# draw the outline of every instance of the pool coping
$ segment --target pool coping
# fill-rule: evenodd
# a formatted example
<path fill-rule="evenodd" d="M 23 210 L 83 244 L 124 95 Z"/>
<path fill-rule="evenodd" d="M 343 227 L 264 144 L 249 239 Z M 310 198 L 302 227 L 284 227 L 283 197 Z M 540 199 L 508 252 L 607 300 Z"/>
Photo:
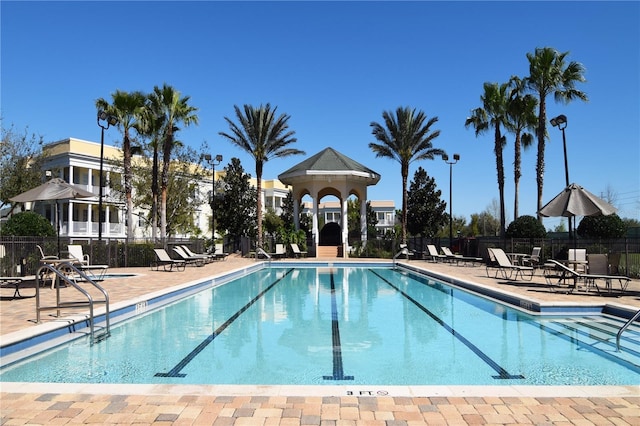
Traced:
<path fill-rule="evenodd" d="M 202 385 L 50 383 L 14 382 L 0 382 L 0 392 L 29 393 L 34 392 L 151 395 L 206 395 L 210 394 L 244 396 L 264 395 L 269 396 L 291 395 L 304 396 L 463 396 L 532 396 L 596 397 L 609 396 L 621 397 L 640 396 L 640 386 L 624 385 L 580 386 L 510 385 L 502 386 L 480 385 L 409 385 L 395 386 L 373 385 Z M 377 267 L 400 266 L 408 270 L 422 273 L 468 291 L 480 294 L 495 301 L 532 314 L 553 315 L 566 314 L 569 308 L 585 309 L 594 314 L 609 314 L 623 318 L 636 312 L 634 307 L 618 303 L 608 303 L 542 302 L 500 289 L 494 288 L 402 262 L 378 261 L 302 261 L 261 262 L 173 286 L 113 304 L 111 313 L 118 312 L 116 323 L 142 313 L 139 304 L 144 304 L 144 310 L 157 308 L 210 287 L 214 287 L 268 266 L 279 267 L 303 266 L 308 267 L 373 266 Z M 0 366 L 9 365 L 40 350 L 37 346 L 46 343 L 51 347 L 51 338 L 39 343 L 28 345 L 28 343 L 52 333 L 64 333 L 58 344 L 75 339 L 83 328 L 75 326 L 84 323 L 88 327 L 87 315 L 74 315 L 2 336 Z M 2 355 L 2 350 L 22 342 L 26 347 Z M 95 317 L 103 319 L 105 308 L 99 308 Z M 520 300 L 514 305 L 513 300 Z"/>

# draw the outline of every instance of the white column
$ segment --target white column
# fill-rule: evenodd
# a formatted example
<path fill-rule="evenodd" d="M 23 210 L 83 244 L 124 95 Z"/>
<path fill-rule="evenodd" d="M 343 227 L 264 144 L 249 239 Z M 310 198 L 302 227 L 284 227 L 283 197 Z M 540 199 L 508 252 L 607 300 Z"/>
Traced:
<path fill-rule="evenodd" d="M 320 241 L 320 236 L 318 233 L 318 194 L 314 194 L 316 195 L 313 198 L 313 226 L 311 230 L 311 233 L 313 236 L 314 241 L 316 245 L 317 246 Z"/>
<path fill-rule="evenodd" d="M 347 198 L 343 198 L 345 199 L 341 199 L 342 213 L 342 237 L 343 253 L 343 257 L 348 257 L 348 252 L 347 250 L 349 242 L 348 241 L 348 202 Z"/>
<path fill-rule="evenodd" d="M 360 200 L 360 210 L 361 232 L 361 240 L 363 243 L 363 245 L 366 244 L 367 238 L 367 217 L 366 200 L 366 196 Z"/>

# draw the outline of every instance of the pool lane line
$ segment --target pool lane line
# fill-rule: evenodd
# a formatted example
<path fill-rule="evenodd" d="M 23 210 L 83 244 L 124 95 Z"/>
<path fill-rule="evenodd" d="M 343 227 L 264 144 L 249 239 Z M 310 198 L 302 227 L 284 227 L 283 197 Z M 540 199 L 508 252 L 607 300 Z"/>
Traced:
<path fill-rule="evenodd" d="M 167 373 L 156 373 L 154 377 L 185 377 L 186 375 L 179 372 L 185 367 L 207 346 L 230 325 L 243 313 L 268 292 L 272 288 L 293 271 L 293 268 L 287 271 L 284 275 L 276 280 L 262 291 L 243 307 L 228 319 L 219 327 L 214 332 L 208 336 L 195 348 L 177 364 Z"/>
<path fill-rule="evenodd" d="M 435 321 L 476 354 L 481 359 L 495 371 L 499 374 L 491 377 L 498 379 L 524 379 L 524 375 L 512 375 L 494 361 L 480 349 L 458 332 L 433 313 L 419 302 L 403 291 L 394 284 L 370 268 L 369 270 L 397 291 Z"/>
<path fill-rule="evenodd" d="M 331 301 L 332 317 L 332 332 L 333 354 L 333 376 L 323 376 L 323 380 L 354 380 L 354 376 L 345 376 L 344 373 L 341 346 L 341 342 L 339 330 L 339 324 L 336 294 L 336 290 L 333 271 L 331 271 L 330 276 Z"/>

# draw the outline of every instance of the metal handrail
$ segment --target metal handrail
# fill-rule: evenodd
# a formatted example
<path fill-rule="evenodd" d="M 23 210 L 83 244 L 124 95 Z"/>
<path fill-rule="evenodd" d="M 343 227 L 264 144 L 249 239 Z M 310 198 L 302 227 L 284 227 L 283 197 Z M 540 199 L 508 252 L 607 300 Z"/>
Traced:
<path fill-rule="evenodd" d="M 108 337 L 110 334 L 110 325 L 109 296 L 107 291 L 90 277 L 70 262 L 63 262 L 56 266 L 53 264 L 46 263 L 38 269 L 36 276 L 36 321 L 40 324 L 40 312 L 43 310 L 57 310 L 57 316 L 60 316 L 60 308 L 72 308 L 89 307 L 89 319 L 91 343 L 95 343 L 94 320 L 94 303 L 105 303 L 105 332 L 103 336 Z M 55 275 L 51 279 L 56 281 L 56 306 L 40 306 L 40 281 L 44 271 L 49 271 Z M 72 302 L 62 303 L 60 295 L 60 279 L 80 292 L 87 298 L 87 302 Z M 78 276 L 98 289 L 104 296 L 104 300 L 94 301 L 93 297 L 72 278 L 60 269 L 61 268 Z"/>
<path fill-rule="evenodd" d="M 401 245 L 401 247 L 400 251 L 395 254 L 393 258 L 393 265 L 395 269 L 396 259 L 401 255 L 408 255 L 409 253 L 409 251 L 406 245 Z"/>
<path fill-rule="evenodd" d="M 616 349 L 619 353 L 620 349 L 620 341 L 622 333 L 631 325 L 631 323 L 640 317 L 640 310 L 638 310 L 633 317 L 629 320 L 621 327 L 616 336 Z"/>

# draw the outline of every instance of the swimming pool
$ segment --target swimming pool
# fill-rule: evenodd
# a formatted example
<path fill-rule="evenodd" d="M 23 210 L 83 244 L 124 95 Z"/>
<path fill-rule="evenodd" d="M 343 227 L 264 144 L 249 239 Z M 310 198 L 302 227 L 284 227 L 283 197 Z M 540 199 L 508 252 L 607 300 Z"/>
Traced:
<path fill-rule="evenodd" d="M 609 316 L 592 313 L 570 316 L 534 315 L 490 300 L 402 268 L 362 267 L 299 267 L 264 268 L 225 283 L 213 283 L 200 292 L 117 325 L 108 339 L 92 346 L 83 338 L 3 369 L 0 373 L 1 381 L 42 382 L 213 384 L 275 384 L 496 385 L 542 384 L 547 385 L 613 385 L 636 384 L 640 382 L 640 327 L 631 326 L 622 338 L 623 351 L 615 352 L 615 333 L 623 321 Z"/>

